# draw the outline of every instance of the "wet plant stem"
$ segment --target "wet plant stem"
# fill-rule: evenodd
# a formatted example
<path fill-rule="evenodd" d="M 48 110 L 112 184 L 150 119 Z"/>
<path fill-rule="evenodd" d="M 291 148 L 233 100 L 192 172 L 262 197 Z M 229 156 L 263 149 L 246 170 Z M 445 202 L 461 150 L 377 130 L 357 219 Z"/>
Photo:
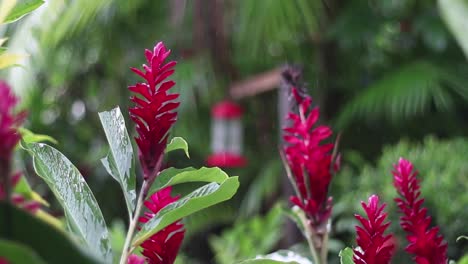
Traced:
<path fill-rule="evenodd" d="M 134 235 L 135 230 L 138 223 L 138 221 L 141 211 L 140 213 L 143 203 L 145 195 L 146 197 L 147 190 L 146 192 L 148 182 L 144 181 L 138 197 L 136 208 L 133 215 L 133 218 L 130 220 L 129 227 L 126 237 L 124 246 L 120 261 L 119 263 L 122 264 L 126 264 L 127 262 L 128 256 L 131 254 L 133 247 L 130 247 L 131 242 Z"/>

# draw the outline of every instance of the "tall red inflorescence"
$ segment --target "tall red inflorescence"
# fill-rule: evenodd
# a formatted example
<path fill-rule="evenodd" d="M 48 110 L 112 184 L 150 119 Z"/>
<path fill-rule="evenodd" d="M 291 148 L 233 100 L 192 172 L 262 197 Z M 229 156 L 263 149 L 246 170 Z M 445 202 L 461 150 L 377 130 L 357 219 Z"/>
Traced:
<path fill-rule="evenodd" d="M 171 224 L 162 230 L 153 235 L 140 245 L 143 249 L 142 253 L 146 258 L 149 264 L 170 264 L 174 263 L 184 237 L 185 231 L 183 224 L 179 221 Z M 177 201 L 179 197 L 171 197 L 171 187 L 167 187 L 153 194 L 144 204 L 150 210 L 138 220 L 142 223 L 146 223 L 152 218 L 163 208 L 168 205 Z"/>
<path fill-rule="evenodd" d="M 357 240 L 358 248 L 354 250 L 354 255 L 353 259 L 355 264 L 385 264 L 390 263 L 394 248 L 393 239 L 393 235 L 383 235 L 390 223 L 384 223 L 384 222 L 388 214 L 383 211 L 386 205 L 386 204 L 379 205 L 379 196 L 373 195 L 368 198 L 368 203 L 360 202 L 367 216 L 367 219 L 362 216 L 356 214 L 355 216 L 362 226 L 356 226 Z"/>
<path fill-rule="evenodd" d="M 0 81 L 0 178 L 0 200 L 5 199 L 7 195 L 6 184 L 7 180 L 11 189 L 13 189 L 20 180 L 22 176 L 21 172 L 12 173 L 11 169 L 12 160 L 14 149 L 21 138 L 21 136 L 18 131 L 18 127 L 22 124 L 26 116 L 25 112 L 14 113 L 14 109 L 18 102 L 18 98 L 13 93 L 7 82 Z M 12 193 L 11 198 L 12 203 L 30 212 L 35 212 L 39 207 L 39 203 L 35 201 L 25 199 L 21 194 Z"/>
<path fill-rule="evenodd" d="M 448 262 L 447 255 L 447 245 L 444 241 L 443 237 L 439 234 L 439 230 L 438 226 L 430 228 L 431 217 L 427 215 L 427 209 L 422 206 L 425 199 L 420 197 L 421 193 L 419 182 L 417 178 L 418 171 L 414 170 L 413 163 L 400 157 L 398 164 L 394 165 L 394 169 L 392 172 L 394 181 L 394 185 L 400 197 L 395 200 L 403 216 L 400 217 L 400 225 L 407 234 L 407 239 L 410 244 L 406 247 L 406 251 L 414 255 L 414 260 L 419 264 L 445 264 Z"/>
<path fill-rule="evenodd" d="M 338 162 L 332 161 L 332 150 L 334 146 L 332 143 L 322 144 L 323 141 L 329 138 L 332 134 L 332 130 L 327 126 L 315 126 L 319 116 L 319 107 L 311 108 L 312 99 L 309 96 L 300 94 L 296 88 L 292 88 L 294 98 L 298 105 L 298 114 L 291 111 L 288 115 L 288 119 L 292 121 L 289 127 L 284 128 L 285 133 L 284 138 L 287 144 L 283 149 L 287 164 L 291 171 L 297 190 L 297 194 L 291 197 L 291 202 L 300 207 L 306 214 L 311 222 L 312 227 L 317 227 L 327 222 L 331 214 L 332 200 L 328 195 L 329 184 L 332 178 L 332 172 L 338 170 Z"/>
<path fill-rule="evenodd" d="M 135 123 L 138 136 L 136 140 L 139 150 L 139 159 L 143 169 L 145 180 L 152 181 L 160 169 L 164 152 L 167 144 L 169 130 L 176 121 L 177 117 L 176 110 L 180 103 L 173 101 L 180 96 L 176 93 L 169 93 L 169 90 L 176 84 L 173 80 L 165 80 L 174 73 L 175 61 L 164 62 L 171 52 L 166 48 L 162 42 L 158 42 L 151 52 L 148 48 L 145 52 L 147 63 L 143 65 L 143 71 L 132 67 L 132 71 L 144 78 L 145 82 L 139 83 L 129 86 L 129 90 L 139 95 L 130 98 L 136 105 L 130 109 L 130 116 Z"/>

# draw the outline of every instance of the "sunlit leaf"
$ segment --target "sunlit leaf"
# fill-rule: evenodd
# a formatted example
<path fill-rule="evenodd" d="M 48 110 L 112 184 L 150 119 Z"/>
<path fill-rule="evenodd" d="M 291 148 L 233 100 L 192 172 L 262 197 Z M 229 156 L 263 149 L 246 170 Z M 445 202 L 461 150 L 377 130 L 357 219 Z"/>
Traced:
<path fill-rule="evenodd" d="M 42 0 L 18 0 L 15 6 L 8 14 L 3 22 L 4 23 L 10 23 L 20 19 L 21 18 L 41 6 L 45 2 Z"/>
<path fill-rule="evenodd" d="M 28 213 L 15 207 L 0 201 L 0 237 L 4 238 L 6 237 L 15 242 L 26 246 L 35 252 L 38 256 L 49 264 L 61 264 L 65 263 L 72 264 L 96 264 L 101 263 L 88 255 L 88 251 L 83 250 L 62 232 L 50 225 L 40 220 Z M 21 262 L 24 263 L 35 263 L 33 262 Z M 0 256 L 4 256 L 1 251 Z"/>
<path fill-rule="evenodd" d="M 340 263 L 343 264 L 352 264 L 354 263 L 353 258 L 354 253 L 352 249 L 348 247 L 340 251 L 339 255 L 340 259 Z"/>
<path fill-rule="evenodd" d="M 15 0 L 2 0 L 2 1 L 0 4 L 0 24 L 3 24 L 8 15 L 13 9 L 16 4 L 17 1 Z"/>
<path fill-rule="evenodd" d="M 140 232 L 138 232 L 133 241 L 133 245 L 136 246 L 140 245 L 143 241 L 172 223 L 177 221 L 193 213 L 213 205 L 230 199 L 236 192 L 239 186 L 238 177 L 230 177 L 220 184 L 214 182 L 203 186 L 199 188 L 175 202 L 168 205 L 164 208 L 149 221 L 142 226 Z"/>
<path fill-rule="evenodd" d="M 150 189 L 149 194 L 151 194 L 165 187 L 190 182 L 215 182 L 220 184 L 226 180 L 228 176 L 224 171 L 219 168 L 215 167 L 210 168 L 204 167 L 197 169 L 192 167 L 188 167 L 183 169 L 171 168 L 166 169 L 161 172 L 156 179 Z"/>
<path fill-rule="evenodd" d="M 109 142 L 110 150 L 109 154 L 104 158 L 101 161 L 106 169 L 120 185 L 123 191 L 129 215 L 131 216 L 135 206 L 136 194 L 136 181 L 134 164 L 135 164 L 132 144 L 125 125 L 125 121 L 119 107 L 117 107 L 109 111 L 99 113 L 99 116 L 108 141 Z"/>
<path fill-rule="evenodd" d="M 186 156 L 189 157 L 188 145 L 186 141 L 181 137 L 174 137 L 167 146 L 165 152 L 167 153 L 178 149 L 183 150 Z"/>
<path fill-rule="evenodd" d="M 71 230 L 93 255 L 100 257 L 107 261 L 112 259 L 111 246 L 109 241 L 107 228 L 101 211 L 94 196 L 79 171 L 64 155 L 54 148 L 42 143 L 33 143 L 29 144 L 22 142 L 22 147 L 26 149 L 32 156 L 35 171 L 47 184 L 54 194 L 57 199 L 64 209 L 67 221 L 68 227 Z"/>
<path fill-rule="evenodd" d="M 2 69 L 15 65 L 21 60 L 26 57 L 26 55 L 18 54 L 6 53 L 2 53 L 0 56 L 0 69 Z"/>

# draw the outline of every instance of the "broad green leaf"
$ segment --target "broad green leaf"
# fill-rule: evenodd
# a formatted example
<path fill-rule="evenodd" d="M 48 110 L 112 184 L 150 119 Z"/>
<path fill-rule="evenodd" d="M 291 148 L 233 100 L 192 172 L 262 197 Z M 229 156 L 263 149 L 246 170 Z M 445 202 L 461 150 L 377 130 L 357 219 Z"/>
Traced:
<path fill-rule="evenodd" d="M 46 262 L 39 257 L 32 249 L 26 246 L 19 243 L 7 240 L 0 239 L 0 254 L 1 258 L 5 258 L 9 264 L 23 264 L 27 263 L 34 264 L 45 264 Z"/>
<path fill-rule="evenodd" d="M 138 232 L 133 241 L 133 245 L 136 246 L 140 245 L 143 241 L 172 223 L 177 221 L 193 213 L 213 205 L 230 199 L 236 192 L 239 186 L 238 177 L 230 177 L 220 184 L 216 183 L 217 182 L 210 183 L 199 188 L 177 201 L 168 205 L 164 208 L 149 221 L 142 226 L 140 232 Z"/>
<path fill-rule="evenodd" d="M 196 169 L 192 167 L 182 169 L 172 168 L 165 169 L 160 173 L 151 187 L 148 193 L 151 194 L 157 191 L 166 187 L 178 184 L 190 182 L 215 182 L 220 184 L 226 180 L 228 176 L 224 171 L 219 168 L 215 167 L 211 168 L 203 167 L 199 169 Z"/>
<path fill-rule="evenodd" d="M 48 142 L 50 142 L 54 144 L 58 144 L 57 140 L 47 135 L 40 134 L 36 134 L 33 132 L 25 128 L 21 128 L 23 127 L 19 128 L 19 131 L 22 137 L 23 138 L 21 139 L 27 143 Z"/>
<path fill-rule="evenodd" d="M 64 155 L 54 148 L 42 143 L 35 143 L 27 144 L 22 141 L 22 146 L 32 155 L 35 172 L 45 181 L 56 197 L 64 209 L 69 229 L 85 244 L 87 248 L 93 255 L 101 257 L 109 263 L 112 257 L 111 246 L 109 241 L 107 228 L 101 211 L 94 196 L 79 171 Z"/>
<path fill-rule="evenodd" d="M 296 264 L 313 264 L 313 262 L 306 258 L 293 251 L 287 250 L 279 250 L 279 251 L 263 256 L 258 256 L 254 259 L 246 260 L 239 263 L 240 264 L 277 264 L 281 263 Z"/>
<path fill-rule="evenodd" d="M 0 24 L 4 24 L 3 23 L 8 15 L 13 9 L 16 4 L 16 0 L 2 0 L 2 1 L 0 4 Z"/>
<path fill-rule="evenodd" d="M 188 144 L 182 137 L 174 137 L 167 146 L 165 152 L 167 153 L 176 150 L 180 149 L 183 150 L 186 156 L 189 157 Z"/>
<path fill-rule="evenodd" d="M 17 0 L 17 2 L 14 8 L 8 14 L 3 22 L 4 24 L 13 22 L 18 20 L 29 13 L 33 11 L 42 5 L 45 2 L 42 0 Z"/>
<path fill-rule="evenodd" d="M 468 264 L 468 254 L 466 254 L 460 259 L 459 259 L 457 263 L 460 264 Z"/>
<path fill-rule="evenodd" d="M 340 259 L 340 263 L 343 264 L 352 264 L 354 263 L 353 258 L 354 253 L 352 249 L 348 247 L 340 251 L 339 255 Z"/>
<path fill-rule="evenodd" d="M 117 107 L 109 111 L 98 113 L 110 147 L 110 151 L 106 157 L 100 160 L 108 172 L 120 185 L 123 191 L 129 215 L 131 215 L 135 207 L 136 193 L 136 180 L 134 166 L 135 163 L 132 144 L 125 125 L 125 121 L 119 107 Z"/>
<path fill-rule="evenodd" d="M 6 236 L 10 240 L 28 247 L 49 264 L 95 264 L 102 263 L 88 255 L 87 251 L 82 250 L 79 246 L 64 233 L 26 212 L 13 206 L 0 201 L 0 237 L 5 238 Z M 22 262 L 26 264 L 31 262 Z M 2 256 L 1 251 L 0 256 Z"/>
<path fill-rule="evenodd" d="M 26 55 L 9 53 L 2 53 L 0 56 L 0 69 L 3 69 L 14 65 L 18 63 L 18 61 L 26 57 Z"/>
<path fill-rule="evenodd" d="M 468 58 L 468 35 L 466 30 L 468 27 L 468 1 L 464 0 L 438 0 L 439 10 L 440 8 L 442 18 L 445 22 L 464 52 L 466 57 Z"/>

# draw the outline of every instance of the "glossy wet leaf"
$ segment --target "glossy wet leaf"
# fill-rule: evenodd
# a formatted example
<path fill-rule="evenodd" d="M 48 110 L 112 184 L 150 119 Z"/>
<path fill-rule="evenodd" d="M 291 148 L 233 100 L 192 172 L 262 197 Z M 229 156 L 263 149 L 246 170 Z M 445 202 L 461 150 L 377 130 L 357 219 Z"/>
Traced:
<path fill-rule="evenodd" d="M 222 170 L 216 167 L 211 168 L 203 167 L 199 169 L 196 169 L 192 167 L 182 169 L 172 168 L 164 169 L 158 176 L 153 184 L 150 189 L 149 194 L 151 194 L 163 188 L 174 185 L 183 183 L 192 182 L 212 182 L 221 183 L 225 181 L 229 176 Z"/>
<path fill-rule="evenodd" d="M 215 182 L 203 186 L 199 188 L 175 202 L 168 205 L 164 208 L 149 221 L 142 226 L 140 231 L 136 235 L 133 241 L 133 245 L 136 246 L 140 245 L 143 241 L 164 228 L 170 224 L 198 211 L 208 207 L 230 199 L 236 192 L 239 186 L 238 177 L 230 177 L 220 184 Z"/>
<path fill-rule="evenodd" d="M 293 251 L 289 250 L 279 250 L 279 251 L 263 256 L 257 256 L 256 258 L 240 262 L 239 264 L 278 264 L 282 263 L 295 264 L 312 264 L 314 263 L 310 260 L 304 257 Z"/>
<path fill-rule="evenodd" d="M 183 150 L 186 156 L 189 157 L 188 144 L 182 137 L 173 137 L 167 146 L 165 152 L 167 153 L 176 150 Z"/>
<path fill-rule="evenodd" d="M 135 164 L 132 144 L 125 125 L 125 121 L 119 107 L 117 107 L 109 111 L 98 113 L 109 144 L 110 150 L 107 156 L 101 160 L 101 161 L 108 172 L 120 185 L 123 191 L 129 215 L 131 215 L 135 207 L 136 193 L 135 187 L 136 185 L 134 165 Z"/>
<path fill-rule="evenodd" d="M 89 252 L 110 262 L 112 257 L 111 246 L 109 241 L 107 228 L 101 211 L 94 196 L 79 171 L 64 155 L 54 148 L 42 143 L 35 143 L 27 144 L 22 141 L 22 145 L 33 157 L 33 162 L 35 171 L 47 184 L 54 194 L 57 199 L 64 209 L 68 227 L 86 247 Z"/>
<path fill-rule="evenodd" d="M 103 263 L 88 255 L 87 251 L 83 250 L 64 233 L 45 222 L 18 208 L 0 201 L 0 237 L 5 238 L 7 236 L 10 240 L 28 247 L 32 250 L 42 259 L 49 264 L 94 264 Z M 31 262 L 22 262 L 26 264 Z M 0 256 L 2 256 L 1 251 Z"/>
<path fill-rule="evenodd" d="M 467 32 L 468 24 L 468 2 L 464 0 L 438 0 L 439 7 L 442 19 L 443 19 L 452 33 L 465 54 L 468 59 L 468 36 Z"/>
<path fill-rule="evenodd" d="M 348 247 L 340 251 L 339 255 L 340 259 L 340 263 L 343 264 L 352 264 L 354 263 L 353 258 L 354 253 L 352 249 Z"/>
<path fill-rule="evenodd" d="M 42 0 L 16 0 L 16 4 L 13 8 L 8 14 L 4 20 L 3 23 L 4 24 L 13 22 L 21 18 L 41 6 L 45 2 Z"/>
<path fill-rule="evenodd" d="M 36 253 L 30 248 L 26 246 L 19 243 L 7 240 L 0 239 L 0 254 L 1 258 L 5 258 L 8 262 L 8 264 L 23 264 L 27 263 L 34 264 L 46 264 L 46 262 Z"/>

